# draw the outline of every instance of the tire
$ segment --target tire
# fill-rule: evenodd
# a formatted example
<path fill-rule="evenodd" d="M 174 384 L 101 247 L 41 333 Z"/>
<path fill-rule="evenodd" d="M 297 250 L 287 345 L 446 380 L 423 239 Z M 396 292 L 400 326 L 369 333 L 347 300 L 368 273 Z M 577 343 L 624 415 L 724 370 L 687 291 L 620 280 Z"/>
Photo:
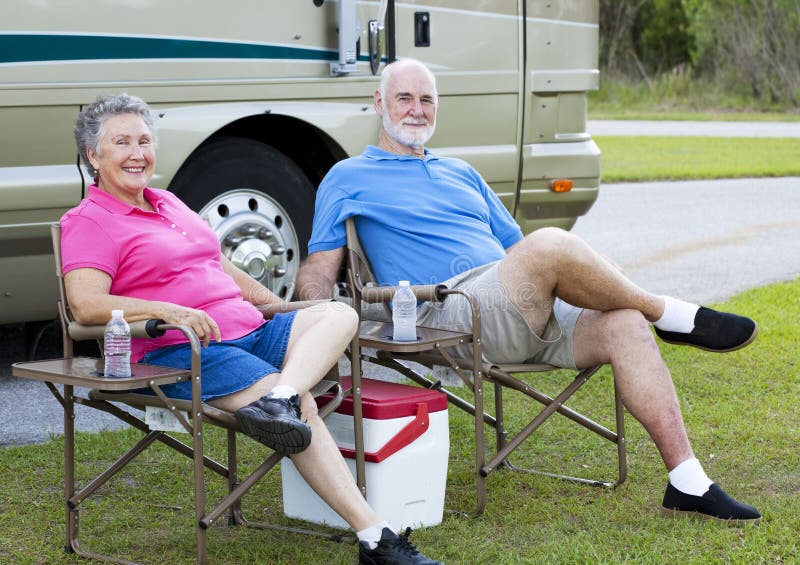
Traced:
<path fill-rule="evenodd" d="M 220 240 L 222 251 L 238 267 L 247 272 L 282 298 L 291 299 L 301 259 L 305 256 L 312 225 L 315 189 L 302 171 L 291 159 L 271 146 L 252 139 L 233 137 L 221 137 L 199 147 L 181 168 L 168 188 L 208 221 Z"/>

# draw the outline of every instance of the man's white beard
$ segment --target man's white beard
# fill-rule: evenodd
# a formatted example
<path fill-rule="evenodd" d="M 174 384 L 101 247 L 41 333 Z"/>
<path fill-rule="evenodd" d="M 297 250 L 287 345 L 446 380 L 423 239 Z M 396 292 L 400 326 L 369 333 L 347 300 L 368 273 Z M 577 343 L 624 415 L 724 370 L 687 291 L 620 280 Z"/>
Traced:
<path fill-rule="evenodd" d="M 419 147 L 423 147 L 433 135 L 435 130 L 435 125 L 429 125 L 418 131 L 409 132 L 402 129 L 402 126 L 396 126 L 392 123 L 388 112 L 384 109 L 382 120 L 383 127 L 387 134 L 396 142 L 406 146 L 414 148 Z"/>

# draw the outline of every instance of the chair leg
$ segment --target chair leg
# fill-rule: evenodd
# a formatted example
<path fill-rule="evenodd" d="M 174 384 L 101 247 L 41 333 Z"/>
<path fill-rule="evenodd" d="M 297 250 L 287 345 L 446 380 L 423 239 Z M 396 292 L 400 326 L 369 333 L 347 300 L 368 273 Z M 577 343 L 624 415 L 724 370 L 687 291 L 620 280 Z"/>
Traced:
<path fill-rule="evenodd" d="M 73 550 L 76 554 L 89 559 L 109 562 L 118 564 L 119 565 L 144 565 L 143 563 L 119 558 L 116 558 L 86 550 L 81 547 L 78 540 L 78 513 L 75 509 L 74 516 L 75 524 L 74 526 L 75 538 L 73 542 Z"/>
<path fill-rule="evenodd" d="M 117 470 L 109 470 L 105 479 L 96 478 L 76 495 L 75 490 L 75 452 L 74 411 L 75 401 L 73 385 L 64 385 L 64 392 L 61 400 L 64 407 L 64 488 L 66 520 L 65 543 L 65 551 L 92 559 L 108 561 L 124 565 L 140 565 L 136 562 L 113 558 L 84 549 L 81 545 L 79 539 L 79 506 L 81 501 L 114 474 Z M 141 447 L 141 443 L 117 460 L 117 464 L 126 459 L 136 457 L 130 453 Z"/>
<path fill-rule="evenodd" d="M 356 483 L 363 497 L 367 499 L 366 466 L 364 448 L 363 415 L 361 380 L 363 376 L 361 362 L 361 349 L 359 336 L 357 332 L 350 343 L 351 379 L 352 388 L 350 393 L 352 398 L 353 416 L 354 447 L 356 456 L 355 460 L 356 470 Z"/>
<path fill-rule="evenodd" d="M 150 428 L 139 418 L 131 414 L 104 400 L 94 400 L 76 397 L 74 402 L 106 412 L 115 416 L 132 427 L 137 429 L 146 435 L 151 432 Z M 193 458 L 193 448 L 165 432 L 161 432 L 157 439 L 164 444 L 189 458 Z M 227 468 L 218 462 L 205 455 L 203 460 L 206 467 L 221 476 L 227 476 Z"/>
<path fill-rule="evenodd" d="M 498 383 L 494 383 L 495 403 L 495 418 L 496 422 L 494 427 L 496 434 L 496 448 L 498 451 L 504 448 L 508 439 L 508 434 L 504 426 L 504 414 L 503 391 L 503 387 Z"/>
<path fill-rule="evenodd" d="M 228 428 L 228 468 L 204 455 L 203 423 L 205 416 L 200 400 L 199 378 L 193 384 L 192 416 L 189 427 L 192 437 L 191 447 L 163 432 L 151 430 L 144 421 L 103 399 L 75 396 L 73 385 L 64 385 L 63 394 L 51 382 L 46 383 L 62 407 L 64 414 L 64 454 L 65 552 L 93 559 L 128 565 L 139 565 L 137 562 L 101 554 L 82 547 L 79 538 L 81 504 L 156 441 L 160 441 L 191 459 L 193 463 L 197 563 L 204 564 L 208 561 L 207 543 L 208 529 L 217 518 L 230 508 L 229 524 L 238 523 L 258 527 L 312 535 L 339 542 L 356 541 L 353 537 L 292 527 L 248 522 L 241 513 L 241 499 L 283 456 L 275 452 L 244 481 L 238 482 L 236 432 Z M 74 420 L 76 403 L 110 413 L 144 433 L 143 437 L 121 455 L 109 466 L 76 492 L 75 475 L 76 452 Z M 206 513 L 205 467 L 226 478 L 229 494 L 210 511 Z M 335 400 L 319 411 L 322 415 L 335 409 L 342 400 L 342 390 L 338 387 Z M 212 416 L 211 422 L 220 421 Z"/>
<path fill-rule="evenodd" d="M 521 431 L 490 460 L 482 469 L 487 475 L 498 466 L 502 465 L 514 471 L 519 471 L 597 486 L 615 487 L 625 481 L 627 474 L 627 463 L 624 430 L 624 407 L 616 387 L 614 392 L 615 396 L 616 433 L 563 405 L 565 401 L 575 393 L 596 372 L 597 368 L 582 370 L 567 388 L 554 399 L 545 396 L 540 393 L 533 394 L 530 390 L 525 392 L 546 406 L 530 424 Z M 517 467 L 509 462 L 508 455 L 547 420 L 555 411 L 617 445 L 617 455 L 618 477 L 614 482 L 583 478 Z"/>
<path fill-rule="evenodd" d="M 617 442 L 618 468 L 618 478 L 614 486 L 618 486 L 625 482 L 627 475 L 627 457 L 624 414 L 624 406 L 618 390 L 615 385 L 615 401 Z"/>
<path fill-rule="evenodd" d="M 235 489 L 238 484 L 237 440 L 237 435 L 235 431 L 228 429 L 227 434 L 228 462 L 228 472 L 227 481 L 229 494 Z M 231 506 L 228 518 L 228 525 L 232 527 L 240 525 L 244 523 L 241 506 L 241 500 L 237 499 Z"/>
<path fill-rule="evenodd" d="M 198 564 L 205 565 L 207 561 L 207 529 L 202 523 L 206 508 L 206 495 L 204 471 L 203 419 L 201 404 L 201 395 L 199 378 L 192 378 L 192 414 L 193 458 L 194 489 L 195 509 L 195 520 L 197 555 Z M 194 354 L 192 361 L 193 369 L 193 375 L 199 375 L 199 371 L 195 367 L 196 362 Z"/>
<path fill-rule="evenodd" d="M 63 399 L 62 403 L 64 408 L 64 474 L 65 478 L 64 487 L 64 505 L 66 514 L 65 551 L 74 553 L 74 545 L 77 541 L 77 510 L 70 507 L 69 500 L 73 497 L 75 485 L 74 466 L 75 461 L 74 440 L 74 398 L 72 385 L 64 385 Z"/>
<path fill-rule="evenodd" d="M 483 418 L 479 415 L 483 414 L 483 371 L 479 369 L 472 374 L 474 374 L 473 387 L 475 399 L 475 414 L 474 418 L 475 430 L 475 452 L 476 456 L 475 463 L 476 499 L 476 515 L 480 515 L 484 512 L 487 500 L 486 489 L 486 475 L 482 471 L 486 459 L 485 454 L 485 435 Z"/>
<path fill-rule="evenodd" d="M 78 492 L 73 494 L 67 501 L 68 505 L 75 508 L 105 484 L 115 475 L 143 452 L 158 439 L 158 436 L 163 432 L 149 432 L 132 447 L 120 456 L 107 468 L 99 474 L 95 476 L 91 481 Z"/>
<path fill-rule="evenodd" d="M 238 505 L 241 498 L 245 494 L 282 459 L 283 455 L 276 452 L 271 455 L 243 481 L 237 482 L 227 495 L 210 511 L 203 516 L 200 517 L 199 522 L 205 530 L 209 527 L 228 509 Z M 239 513 L 239 523 L 247 525 L 254 525 L 248 521 Z"/>

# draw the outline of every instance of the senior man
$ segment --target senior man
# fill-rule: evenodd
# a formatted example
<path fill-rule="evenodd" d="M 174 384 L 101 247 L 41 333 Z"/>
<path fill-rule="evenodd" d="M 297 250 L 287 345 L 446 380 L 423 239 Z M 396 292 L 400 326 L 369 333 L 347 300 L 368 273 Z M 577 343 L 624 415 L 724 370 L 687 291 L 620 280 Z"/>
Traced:
<path fill-rule="evenodd" d="M 657 296 L 637 286 L 580 238 L 559 228 L 542 228 L 524 237 L 518 225 L 477 172 L 462 160 L 437 157 L 423 146 L 433 136 L 439 100 L 434 75 L 418 60 L 404 59 L 386 66 L 374 98 L 375 111 L 382 121 L 378 146 L 368 146 L 362 155 L 339 162 L 329 171 L 319 188 L 308 257 L 299 274 L 298 287 L 301 298 L 330 297 L 346 244 L 344 221 L 354 215 L 359 235 L 380 284 L 396 284 L 400 279 L 416 284 L 442 283 L 472 292 L 481 302 L 485 357 L 497 363 L 539 362 L 580 369 L 608 362 L 627 410 L 644 426 L 656 445 L 669 473 L 662 506 L 667 514 L 683 513 L 737 523 L 757 522 L 762 517 L 756 509 L 732 498 L 707 476 L 689 444 L 673 382 L 650 329 L 650 322 L 661 340 L 719 352 L 741 349 L 757 337 L 757 325 L 750 318 L 708 309 L 667 296 Z M 423 304 L 418 310 L 420 325 L 457 329 L 470 328 L 469 308 L 450 298 L 442 304 Z"/>

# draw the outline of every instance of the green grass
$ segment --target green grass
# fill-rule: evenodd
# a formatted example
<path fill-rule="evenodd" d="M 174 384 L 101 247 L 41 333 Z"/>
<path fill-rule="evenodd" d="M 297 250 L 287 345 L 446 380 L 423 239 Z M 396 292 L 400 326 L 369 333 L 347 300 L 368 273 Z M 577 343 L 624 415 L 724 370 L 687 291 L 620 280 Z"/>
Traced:
<path fill-rule="evenodd" d="M 785 176 L 800 175 L 800 139 L 750 138 L 598 136 L 594 138 L 602 151 L 602 181 L 607 182 Z M 589 93 L 588 111 L 589 119 L 727 121 L 800 121 L 800 106 L 767 104 L 719 86 L 694 79 L 685 74 L 665 74 L 649 83 L 622 78 L 611 79 L 603 75 L 599 91 Z"/>
<path fill-rule="evenodd" d="M 650 107 L 637 107 L 627 108 L 614 105 L 597 104 L 593 108 L 590 104 L 589 119 L 594 120 L 646 120 L 669 121 L 721 121 L 744 122 L 793 122 L 800 121 L 800 111 L 781 112 L 726 111 L 710 109 L 696 111 L 688 109 L 677 109 L 673 108 L 661 109 Z"/>
<path fill-rule="evenodd" d="M 610 77 L 603 71 L 599 90 L 589 93 L 588 105 L 589 115 L 592 119 L 669 120 L 778 121 L 800 121 L 800 107 L 787 103 L 779 104 L 756 99 L 742 92 L 734 92 L 728 87 L 693 78 L 687 74 L 664 74 L 647 83 L 641 80 L 637 81 L 622 77 Z"/>
<path fill-rule="evenodd" d="M 595 136 L 595 141 L 602 151 L 602 182 L 652 181 L 657 180 L 702 179 L 793 176 L 800 175 L 800 138 L 731 138 L 699 137 Z"/>
<path fill-rule="evenodd" d="M 722 356 L 674 346 L 661 347 L 679 392 L 687 428 L 697 455 L 712 478 L 720 481 L 730 493 L 758 507 L 765 517 L 761 524 L 738 528 L 710 522 L 665 518 L 657 512 L 667 477 L 654 446 L 639 424 L 627 416 L 629 481 L 614 491 L 541 477 L 501 471 L 489 475 L 489 503 L 484 516 L 468 516 L 475 502 L 471 472 L 471 420 L 451 409 L 451 452 L 444 522 L 439 526 L 416 531 L 412 539 L 428 554 L 451 564 L 582 563 L 797 563 L 800 559 L 800 461 L 798 457 L 800 377 L 796 344 L 800 343 L 800 279 L 753 290 L 733 298 L 724 307 L 755 317 L 760 325 L 760 339 L 744 350 Z M 189 462 L 157 446 L 96 494 L 81 515 L 82 538 L 90 547 L 159 564 L 192 563 L 193 541 Z M 2 485 L 0 498 L 0 564 L 78 564 L 84 561 L 63 552 L 63 503 L 61 499 L 62 440 L 59 436 L 42 445 L 1 448 Z M 337 544 L 294 534 L 230 528 L 218 523 L 208 531 L 211 563 L 353 564 L 357 550 L 352 544 Z M 564 468 L 591 475 L 596 467 L 605 479 L 614 475 L 613 449 L 554 420 L 513 459 L 517 465 L 539 464 L 550 470 Z M 79 434 L 79 481 L 83 483 L 139 435 L 131 431 Z M 612 426 L 611 376 L 606 368 L 587 384 L 572 404 Z M 279 481 L 273 478 L 255 487 L 245 506 L 252 519 L 282 519 Z M 264 452 L 253 441 L 242 440 L 244 467 L 252 468 Z M 212 431 L 206 439 L 221 459 L 221 435 Z M 509 418 L 521 424 L 524 407 L 512 401 Z M 543 381 L 544 388 L 555 388 L 560 375 Z M 220 479 L 210 481 L 215 495 L 223 493 Z"/>

